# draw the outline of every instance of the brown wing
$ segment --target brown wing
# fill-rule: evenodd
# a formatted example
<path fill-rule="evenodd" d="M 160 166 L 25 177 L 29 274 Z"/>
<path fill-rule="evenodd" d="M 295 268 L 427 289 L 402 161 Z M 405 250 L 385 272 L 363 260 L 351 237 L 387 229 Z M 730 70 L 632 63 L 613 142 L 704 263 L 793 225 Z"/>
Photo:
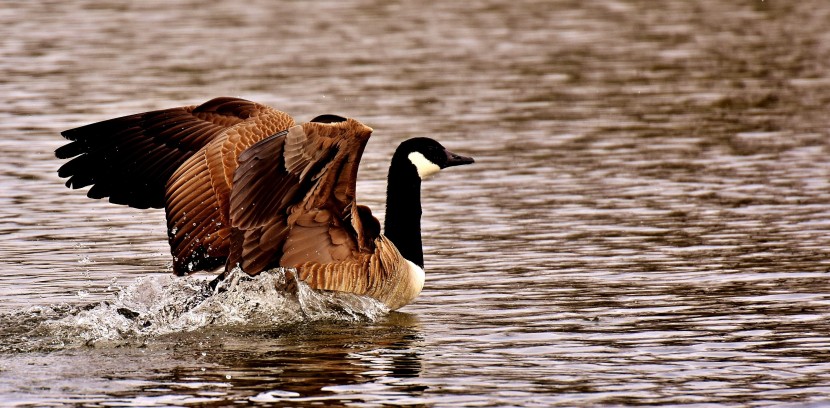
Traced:
<path fill-rule="evenodd" d="M 270 111 L 267 107 L 242 99 L 223 97 L 211 100 L 199 106 L 188 106 L 137 114 L 96 123 L 62 132 L 63 136 L 72 142 L 57 149 L 55 153 L 58 158 L 65 159 L 75 157 L 59 169 L 59 177 L 68 177 L 66 185 L 71 188 L 80 188 L 92 185 L 87 195 L 92 198 L 109 198 L 110 202 L 127 205 L 138 208 L 162 208 L 165 204 L 165 185 L 170 177 L 182 163 L 213 140 L 228 128 L 257 115 Z"/>
<path fill-rule="evenodd" d="M 294 266 L 307 262 L 325 263 L 349 258 L 365 246 L 362 232 L 354 228 L 360 225 L 358 207 L 354 205 L 356 176 L 360 158 L 371 133 L 371 129 L 351 119 L 336 123 L 320 123 L 312 122 L 291 128 L 285 135 L 266 140 L 253 147 L 240 157 L 240 165 L 235 175 L 231 197 L 230 216 L 234 233 L 229 267 L 240 264 L 247 273 L 255 274 L 270 266 Z"/>
<path fill-rule="evenodd" d="M 282 244 L 288 231 L 285 208 L 292 203 L 300 186 L 300 180 L 298 176 L 285 170 L 284 149 L 287 130 L 259 142 L 241 154 L 239 158 L 239 165 L 234 178 L 230 202 L 230 216 L 233 228 L 230 255 L 227 266 L 233 267 L 239 264 L 246 270 L 262 271 L 267 265 L 279 260 Z"/>
<path fill-rule="evenodd" d="M 260 110 L 243 121 L 230 127 L 185 161 L 169 179 L 166 189 L 166 207 L 169 239 L 174 260 L 174 271 L 179 274 L 202 270 L 210 270 L 222 265 L 230 254 L 231 230 L 229 211 L 233 176 L 236 171 L 240 154 L 258 142 L 283 131 L 293 125 L 293 119 L 285 113 L 260 105 Z"/>

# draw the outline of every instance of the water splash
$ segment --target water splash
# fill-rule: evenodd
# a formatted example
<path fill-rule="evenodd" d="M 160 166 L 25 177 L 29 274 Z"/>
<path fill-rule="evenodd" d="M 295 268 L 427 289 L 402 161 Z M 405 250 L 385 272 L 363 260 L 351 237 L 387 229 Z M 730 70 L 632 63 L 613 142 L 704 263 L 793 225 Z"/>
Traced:
<path fill-rule="evenodd" d="M 297 279 L 294 270 L 278 268 L 251 277 L 237 269 L 231 272 L 214 290 L 204 278 L 192 277 L 181 278 L 168 275 L 140 277 L 117 293 L 114 299 L 82 307 L 37 307 L 3 316 L 4 326 L 12 327 L 24 321 L 35 327 L 26 333 L 18 333 L 23 341 L 16 342 L 15 350 L 25 351 L 62 348 L 82 345 L 97 346 L 142 344 L 152 337 L 173 333 L 193 331 L 208 327 L 251 326 L 276 327 L 321 320 L 354 322 L 359 321 L 373 321 L 389 312 L 383 304 L 373 299 L 346 293 L 313 290 Z"/>

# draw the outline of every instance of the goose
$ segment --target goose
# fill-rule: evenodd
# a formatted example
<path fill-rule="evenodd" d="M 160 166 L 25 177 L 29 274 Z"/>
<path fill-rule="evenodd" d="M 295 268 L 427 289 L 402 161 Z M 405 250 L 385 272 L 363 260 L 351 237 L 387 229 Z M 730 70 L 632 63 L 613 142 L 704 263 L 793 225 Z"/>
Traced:
<path fill-rule="evenodd" d="M 420 222 L 421 214 L 420 191 L 421 181 L 445 168 L 473 163 L 475 159 L 452 153 L 432 138 L 418 137 L 403 141 L 394 152 L 389 169 L 384 234 L 370 209 L 355 202 L 355 187 L 359 162 L 373 129 L 356 120 L 335 115 L 322 115 L 298 126 L 288 114 L 264 105 L 238 98 L 220 97 L 201 104 L 141 113 L 95 123 L 61 132 L 70 142 L 55 150 L 56 158 L 69 159 L 57 171 L 72 190 L 90 186 L 86 196 L 136 208 L 165 208 L 174 274 L 181 275 L 224 268 L 217 280 L 236 267 L 252 276 L 274 267 L 296 268 L 298 278 L 314 289 L 345 292 L 372 297 L 394 310 L 412 302 L 422 290 L 425 280 Z"/>

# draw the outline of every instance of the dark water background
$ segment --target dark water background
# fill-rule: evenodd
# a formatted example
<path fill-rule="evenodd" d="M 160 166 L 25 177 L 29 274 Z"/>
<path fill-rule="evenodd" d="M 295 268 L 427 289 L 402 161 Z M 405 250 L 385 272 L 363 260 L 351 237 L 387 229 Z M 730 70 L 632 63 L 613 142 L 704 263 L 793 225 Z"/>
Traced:
<path fill-rule="evenodd" d="M 274 403 L 286 405 L 563 406 L 607 405 L 740 406 L 830 404 L 830 145 L 830 4 L 823 0 L 649 1 L 485 0 L 454 2 L 256 0 L 204 2 L 2 1 L 0 11 L 0 404 L 173 405 Z M 376 129 L 362 163 L 357 196 L 382 218 L 387 162 L 396 144 L 411 136 L 431 136 L 456 152 L 476 157 L 476 165 L 443 172 L 424 186 L 424 237 L 428 278 L 424 292 L 415 303 L 386 317 L 279 325 L 205 325 L 146 339 L 119 332 L 116 341 L 77 345 L 48 323 L 58 321 L 103 328 L 81 310 L 114 298 L 120 287 L 140 292 L 137 276 L 171 286 L 163 214 L 96 202 L 63 187 L 51 152 L 61 144 L 60 130 L 121 115 L 200 102 L 221 95 L 242 97 L 278 107 L 303 122 L 323 112 L 355 117 Z"/>

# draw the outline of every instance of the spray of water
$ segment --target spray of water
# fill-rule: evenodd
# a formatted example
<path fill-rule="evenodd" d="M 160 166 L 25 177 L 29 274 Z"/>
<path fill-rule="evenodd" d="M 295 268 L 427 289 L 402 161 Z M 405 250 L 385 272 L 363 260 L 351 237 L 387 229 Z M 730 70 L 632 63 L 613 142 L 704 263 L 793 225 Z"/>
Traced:
<path fill-rule="evenodd" d="M 382 303 L 370 298 L 344 293 L 313 290 L 297 278 L 293 269 L 276 268 L 252 277 L 235 269 L 214 289 L 203 279 L 191 277 L 183 278 L 164 275 L 141 277 L 117 293 L 113 299 L 79 308 L 51 308 L 41 307 L 4 316 L 10 326 L 23 320 L 36 321 L 35 328 L 17 338 L 32 341 L 36 339 L 40 349 L 46 341 L 51 348 L 84 345 L 117 345 L 141 343 L 155 336 L 215 327 L 245 326 L 250 327 L 262 326 L 271 328 L 321 320 L 353 322 L 358 321 L 374 321 L 389 311 Z M 24 343 L 18 342 L 20 349 L 34 347 L 23 347 Z"/>

